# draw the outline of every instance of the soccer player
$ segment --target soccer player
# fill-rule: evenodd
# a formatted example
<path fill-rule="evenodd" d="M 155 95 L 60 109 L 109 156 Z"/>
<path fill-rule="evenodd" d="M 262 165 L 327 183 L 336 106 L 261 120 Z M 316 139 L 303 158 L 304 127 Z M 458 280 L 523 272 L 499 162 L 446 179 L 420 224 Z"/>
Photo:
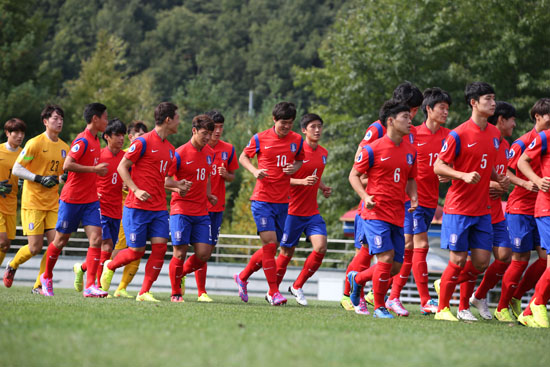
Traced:
<path fill-rule="evenodd" d="M 493 253 L 495 260 L 487 269 L 480 285 L 470 299 L 470 304 L 476 307 L 479 311 L 481 317 L 485 319 L 493 319 L 487 304 L 487 294 L 498 282 L 501 279 L 510 263 L 512 252 L 510 238 L 504 214 L 502 209 L 501 196 L 505 193 L 498 182 L 490 181 L 490 191 L 491 219 L 493 230 Z M 494 168 L 497 174 L 505 175 L 507 171 L 507 157 L 510 145 L 505 138 L 510 138 L 516 125 L 515 121 L 516 111 L 512 105 L 506 102 L 498 101 L 493 115 L 487 119 L 491 124 L 495 125 L 500 132 L 501 136 L 499 144 L 499 148 Z M 513 321 L 509 313 L 507 307 L 505 311 L 499 312 L 495 311 L 495 318 L 500 321 L 507 322 Z M 475 281 L 461 283 L 461 292 L 465 291 L 470 292 L 469 288 L 475 287 Z"/>
<path fill-rule="evenodd" d="M 385 306 L 384 298 L 388 288 L 391 275 L 399 272 L 403 260 L 404 248 L 404 233 L 403 235 L 405 193 L 410 197 L 411 203 L 410 211 L 414 211 L 418 204 L 415 178 L 416 174 L 416 150 L 406 137 L 410 132 L 412 126 L 409 106 L 398 100 L 392 99 L 384 103 L 380 111 L 380 122 L 387 127 L 387 135 L 365 146 L 357 158 L 349 175 L 350 184 L 363 201 L 365 205 L 361 215 L 364 231 L 371 254 L 377 255 L 377 265 L 361 272 L 351 271 L 347 275 L 351 288 L 350 298 L 358 314 L 367 314 L 360 309 L 360 291 L 368 281 L 372 279 L 375 306 L 374 317 L 383 318 L 394 318 Z M 366 175 L 368 179 L 366 191 L 361 182 L 361 175 Z"/>
<path fill-rule="evenodd" d="M 99 289 L 95 283 L 100 258 L 102 229 L 101 231 L 100 206 L 98 198 L 96 181 L 97 175 L 104 176 L 108 170 L 108 163 L 99 163 L 101 146 L 97 133 L 104 131 L 107 125 L 107 107 L 100 103 L 91 103 L 84 108 L 84 118 L 87 124 L 86 129 L 78 135 L 72 143 L 69 155 L 65 161 L 62 169 L 69 171 L 67 181 L 64 186 L 61 193 L 55 237 L 48 247 L 45 272 L 41 276 L 42 294 L 46 296 L 53 296 L 53 269 L 62 250 L 68 242 L 72 232 L 76 231 L 81 221 L 89 241 L 89 247 L 86 258 L 87 268 L 87 279 L 83 293 L 83 297 L 106 297 L 107 293 Z"/>
<path fill-rule="evenodd" d="M 541 132 L 550 128 L 550 101 L 547 97 L 536 102 L 530 111 L 531 120 L 534 121 L 534 128 L 515 141 L 510 148 L 508 164 L 508 174 L 515 186 L 508 199 L 506 210 L 506 217 L 512 243 L 512 260 L 502 279 L 501 296 L 496 311 L 506 313 L 509 306 L 517 318 L 521 312 L 521 298 L 527 290 L 532 289 L 546 268 L 546 252 L 541 248 L 539 232 L 534 217 L 536 200 L 539 189 L 537 185 L 526 177 L 517 167 L 518 159 L 529 145 Z M 530 166 L 537 176 L 542 176 L 539 157 L 534 156 L 530 162 Z M 532 250 L 536 250 L 539 257 L 526 271 Z M 525 274 L 520 282 L 524 270 Z"/>
<path fill-rule="evenodd" d="M 53 241 L 55 234 L 55 228 L 59 203 L 58 185 L 59 176 L 63 174 L 63 165 L 70 147 L 58 137 L 63 127 L 64 112 L 58 105 L 46 105 L 41 114 L 41 120 L 45 127 L 45 132 L 29 140 L 15 162 L 12 173 L 25 180 L 23 185 L 21 201 L 21 220 L 24 234 L 28 239 L 28 244 L 20 248 L 12 261 L 8 263 L 8 267 L 4 279 L 4 285 L 10 285 L 18 267 L 40 252 L 43 246 L 44 234 L 49 242 Z M 41 294 L 40 276 L 45 271 L 46 255 L 45 253 L 41 262 L 37 282 L 33 285 L 32 293 Z"/>
<path fill-rule="evenodd" d="M 101 287 L 99 279 L 103 268 L 104 262 L 110 259 L 113 249 L 113 245 L 117 241 L 122 215 L 122 206 L 118 204 L 122 199 L 122 182 L 116 169 L 124 154 L 122 148 L 126 132 L 126 127 L 123 122 L 116 118 L 109 121 L 102 138 L 106 141 L 107 146 L 101 150 L 99 163 L 107 163 L 108 170 L 106 175 L 97 177 L 97 191 L 100 203 L 102 238 L 101 248 L 99 264 L 97 272 L 98 287 Z M 73 268 L 75 275 L 75 289 L 81 293 L 83 286 L 83 274 L 87 269 L 87 263 L 82 264 L 76 263 Z M 87 251 L 98 251 L 91 248 Z"/>
<path fill-rule="evenodd" d="M 181 281 L 184 276 L 201 268 L 210 257 L 213 246 L 211 235 L 211 224 L 207 209 L 207 202 L 214 206 L 217 202 L 217 197 L 211 194 L 210 181 L 214 152 L 208 144 L 215 126 L 213 120 L 206 114 L 194 116 L 192 123 L 192 136 L 189 142 L 181 146 L 177 149 L 168 175 L 179 181 L 183 180 L 190 183 L 190 190 L 184 193 L 173 192 L 170 207 L 170 227 L 173 249 L 173 255 L 169 267 L 169 273 L 172 289 L 171 302 L 183 302 L 181 285 Z M 188 248 L 191 243 L 194 248 L 194 254 L 185 261 Z"/>
<path fill-rule="evenodd" d="M 135 301 L 160 302 L 151 294 L 150 289 L 158 277 L 164 263 L 164 256 L 166 252 L 169 233 L 168 217 L 165 188 L 177 188 L 183 191 L 189 189 L 184 182 L 176 182 L 167 176 L 174 155 L 175 149 L 167 139 L 168 136 L 177 133 L 179 122 L 178 108 L 175 104 L 168 102 L 162 102 L 155 109 L 155 129 L 135 139 L 118 166 L 118 172 L 130 191 L 126 200 L 123 215 L 122 222 L 125 232 L 128 248 L 120 251 L 113 260 L 109 260 L 105 262 L 101 278 L 102 289 L 108 290 L 115 270 L 143 257 L 147 239 L 150 239 L 152 250 L 146 265 L 144 281 Z"/>
<path fill-rule="evenodd" d="M 213 247 L 217 244 L 225 207 L 225 198 L 226 192 L 225 183 L 234 181 L 235 175 L 235 171 L 239 168 L 238 159 L 235 154 L 235 149 L 233 145 L 222 140 L 221 139 L 224 127 L 224 116 L 215 109 L 206 113 L 214 122 L 214 130 L 208 143 L 209 146 L 214 152 L 213 160 L 210 173 L 211 192 L 217 199 L 216 205 L 212 205 L 208 200 L 208 214 L 210 218 L 210 235 Z M 207 261 L 201 268 L 195 271 L 195 278 L 198 290 L 198 302 L 213 302 L 207 293 L 205 287 L 207 271 Z"/>
<path fill-rule="evenodd" d="M 0 145 L 0 245 L 0 265 L 1 265 L 10 246 L 11 241 L 15 238 L 16 227 L 17 205 L 18 179 L 12 172 L 13 165 L 21 150 L 21 145 L 25 136 L 26 124 L 21 120 L 17 118 L 12 118 L 4 123 L 4 132 L 7 138 L 6 143 Z M 10 279 L 10 272 L 6 270 L 8 277 L 4 276 L 4 281 L 8 287 L 11 286 Z"/>
<path fill-rule="evenodd" d="M 327 249 L 327 236 L 326 225 L 319 212 L 317 200 L 317 190 L 322 190 L 325 197 L 329 197 L 331 193 L 331 187 L 321 186 L 321 178 L 327 161 L 328 151 L 318 143 L 322 136 L 323 122 L 320 116 L 313 114 L 306 114 L 301 118 L 300 125 L 305 138 L 303 166 L 292 176 L 290 183 L 290 202 L 282 239 L 280 252 L 276 260 L 277 268 L 277 279 L 279 286 L 302 233 L 306 234 L 307 239 L 311 242 L 313 249 L 312 253 L 308 256 L 296 281 L 289 287 L 289 291 L 300 305 L 307 306 L 307 300 L 304 295 L 302 288 L 305 283 L 317 270 L 321 264 Z"/>
<path fill-rule="evenodd" d="M 453 180 L 445 200 L 441 240 L 441 248 L 451 250 L 448 265 L 442 275 L 439 287 L 439 304 L 435 319 L 439 320 L 456 321 L 460 319 L 468 321 L 477 321 L 469 309 L 469 294 L 466 299 L 466 306 L 462 301 L 457 314 L 458 319 L 450 312 L 449 303 L 457 283 L 476 279 L 479 274 L 483 273 L 489 264 L 492 247 L 492 232 L 489 197 L 489 186 L 491 179 L 499 182 L 503 189 L 507 188 L 508 179 L 504 176 L 495 173 L 494 165 L 499 147 L 500 133 L 494 125 L 488 124 L 487 118 L 494 114 L 496 104 L 494 89 L 486 82 L 474 82 L 466 86 L 465 98 L 472 111 L 471 118 L 450 132 L 434 165 L 434 173 Z M 467 261 L 468 251 L 471 251 L 471 261 Z"/>
<path fill-rule="evenodd" d="M 278 244 L 282 237 L 285 221 L 287 216 L 290 186 L 290 178 L 302 165 L 304 157 L 303 146 L 303 138 L 291 130 L 296 114 L 295 104 L 288 102 L 277 103 L 272 111 L 274 127 L 254 135 L 247 146 L 240 155 L 239 161 L 241 165 L 254 175 L 257 180 L 251 199 L 251 208 L 260 238 L 263 244 L 262 248 L 254 253 L 244 270 L 233 276 L 239 288 L 239 295 L 244 302 L 248 302 L 247 281 L 250 276 L 262 266 L 269 286 L 266 300 L 273 306 L 285 304 L 287 300 L 280 293 L 278 289 L 275 256 Z M 258 161 L 257 168 L 250 160 L 257 155 Z"/>

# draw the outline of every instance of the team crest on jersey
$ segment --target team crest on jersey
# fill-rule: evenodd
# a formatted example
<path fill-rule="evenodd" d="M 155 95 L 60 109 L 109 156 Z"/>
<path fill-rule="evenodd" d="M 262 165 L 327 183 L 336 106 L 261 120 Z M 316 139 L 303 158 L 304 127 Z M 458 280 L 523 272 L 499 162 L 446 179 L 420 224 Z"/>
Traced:
<path fill-rule="evenodd" d="M 137 237 L 136 233 L 130 233 L 130 238 L 131 242 L 135 242 L 137 238 Z"/>
<path fill-rule="evenodd" d="M 414 138 L 413 134 L 409 134 L 409 140 L 412 145 L 414 142 Z"/>
<path fill-rule="evenodd" d="M 372 131 L 369 130 L 366 134 L 364 138 L 364 140 L 368 141 L 372 136 Z"/>
<path fill-rule="evenodd" d="M 135 151 L 136 147 L 136 145 L 134 144 L 132 144 L 128 151 L 131 153 Z"/>
<path fill-rule="evenodd" d="M 267 222 L 268 222 L 266 217 L 261 217 L 260 220 L 260 224 L 262 227 L 266 227 L 267 226 Z"/>
<path fill-rule="evenodd" d="M 211 156 L 207 156 L 207 162 L 210 166 L 212 164 L 212 160 Z"/>
<path fill-rule="evenodd" d="M 514 151 L 513 149 L 509 151 L 507 155 L 507 158 L 510 159 L 514 157 L 515 155 L 515 149 Z"/>
<path fill-rule="evenodd" d="M 407 163 L 408 165 L 412 165 L 414 163 L 413 156 L 412 154 L 408 153 L 406 157 Z"/>
<path fill-rule="evenodd" d="M 536 144 L 536 137 L 530 144 L 528 147 L 530 149 L 532 149 Z"/>
<path fill-rule="evenodd" d="M 71 151 L 75 153 L 79 151 L 80 147 L 78 144 L 76 144 L 72 147 Z"/>
<path fill-rule="evenodd" d="M 361 162 L 362 160 L 363 153 L 361 152 L 358 157 L 357 156 L 356 162 Z"/>
<path fill-rule="evenodd" d="M 327 159 L 327 157 L 326 156 L 322 156 L 322 160 L 324 165 L 326 165 Z"/>
<path fill-rule="evenodd" d="M 296 152 L 297 148 L 297 145 L 295 143 L 291 143 L 290 146 L 291 153 L 292 152 Z"/>
<path fill-rule="evenodd" d="M 67 154 L 65 150 L 63 148 L 61 151 L 62 158 L 66 158 L 66 154 Z"/>
<path fill-rule="evenodd" d="M 180 231 L 175 231 L 175 239 L 178 241 L 180 241 L 182 237 L 182 232 Z"/>
<path fill-rule="evenodd" d="M 68 221 L 62 221 L 61 223 L 61 227 L 65 229 L 69 228 L 68 227 Z"/>
<path fill-rule="evenodd" d="M 227 152 L 224 151 L 223 153 L 222 151 L 221 158 L 224 162 L 225 161 L 228 159 L 228 155 Z"/>
<path fill-rule="evenodd" d="M 496 138 L 493 139 L 493 140 L 495 148 L 498 150 L 500 145 L 499 140 Z"/>
<path fill-rule="evenodd" d="M 449 238 L 450 243 L 454 245 L 455 244 L 457 243 L 458 238 L 457 234 L 454 234 L 454 233 L 450 235 L 450 240 Z"/>
<path fill-rule="evenodd" d="M 448 148 L 448 143 L 445 141 L 443 144 L 442 148 L 442 152 L 445 152 Z"/>
<path fill-rule="evenodd" d="M 380 248 L 382 245 L 382 237 L 378 235 L 377 234 L 374 238 L 374 246 L 378 248 Z"/>
<path fill-rule="evenodd" d="M 34 227 L 34 223 L 29 223 L 29 230 L 34 230 L 35 226 Z"/>

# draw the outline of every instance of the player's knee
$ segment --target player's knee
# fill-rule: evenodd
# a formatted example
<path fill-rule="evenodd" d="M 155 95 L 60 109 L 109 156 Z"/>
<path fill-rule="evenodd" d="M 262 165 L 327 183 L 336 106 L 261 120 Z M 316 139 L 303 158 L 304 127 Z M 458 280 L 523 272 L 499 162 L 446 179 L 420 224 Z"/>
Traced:
<path fill-rule="evenodd" d="M 10 248 L 10 241 L 8 240 L 0 240 L 0 251 L 5 252 L 7 252 Z"/>
<path fill-rule="evenodd" d="M 207 262 L 210 257 L 210 254 L 208 253 L 198 253 L 196 255 L 199 261 L 203 262 Z"/>

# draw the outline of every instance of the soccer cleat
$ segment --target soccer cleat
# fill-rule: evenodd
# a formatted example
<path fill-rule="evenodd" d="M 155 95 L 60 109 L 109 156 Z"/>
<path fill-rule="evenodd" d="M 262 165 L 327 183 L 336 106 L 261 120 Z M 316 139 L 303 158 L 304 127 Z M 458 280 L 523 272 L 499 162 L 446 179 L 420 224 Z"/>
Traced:
<path fill-rule="evenodd" d="M 93 285 L 89 287 L 84 289 L 83 294 L 84 297 L 105 298 L 108 294 L 108 293 L 97 288 L 97 286 Z"/>
<path fill-rule="evenodd" d="M 438 280 L 435 280 L 433 284 L 434 286 L 434 288 L 439 298 L 440 294 L 440 287 L 441 279 L 436 279 Z"/>
<path fill-rule="evenodd" d="M 394 317 L 388 310 L 388 309 L 384 307 L 380 307 L 376 309 L 375 308 L 373 315 L 373 317 L 378 318 L 393 319 Z"/>
<path fill-rule="evenodd" d="M 244 302 L 248 302 L 247 286 L 248 282 L 245 282 L 240 279 L 239 274 L 235 274 L 233 277 L 238 286 L 239 290 L 239 295 L 242 301 Z"/>
<path fill-rule="evenodd" d="M 296 299 L 297 303 L 303 306 L 307 306 L 307 299 L 306 299 L 302 289 L 301 288 L 297 289 L 293 288 L 293 286 L 289 286 L 288 290 Z"/>
<path fill-rule="evenodd" d="M 519 299 L 512 297 L 509 303 L 509 307 L 511 308 L 512 312 L 517 319 L 522 312 L 521 301 L 521 299 Z"/>
<path fill-rule="evenodd" d="M 125 288 L 121 288 L 123 289 L 117 289 L 114 293 L 114 297 L 117 298 L 134 298 L 133 296 L 129 294 Z"/>
<path fill-rule="evenodd" d="M 181 279 L 180 288 L 181 286 L 182 297 L 185 293 L 185 288 L 186 276 L 183 276 Z"/>
<path fill-rule="evenodd" d="M 198 297 L 197 301 L 200 302 L 208 303 L 213 302 L 213 300 L 207 293 L 203 293 L 202 295 Z"/>
<path fill-rule="evenodd" d="M 84 272 L 83 272 L 81 267 L 82 263 L 75 263 L 73 266 L 73 271 L 75 275 L 74 282 L 74 287 L 77 292 L 82 292 L 83 290 L 83 278 Z"/>
<path fill-rule="evenodd" d="M 501 322 L 513 322 L 515 321 L 513 317 L 510 313 L 508 308 L 503 308 L 500 312 L 497 310 L 495 310 L 494 315 L 495 319 L 496 319 Z"/>
<path fill-rule="evenodd" d="M 363 299 L 361 299 L 358 306 L 352 306 L 355 308 L 353 308 L 356 314 L 365 315 L 370 315 L 370 313 L 368 309 L 366 301 Z"/>
<path fill-rule="evenodd" d="M 9 288 L 12 286 L 13 280 L 17 269 L 13 268 L 9 265 L 12 261 L 8 259 L 5 271 L 3 277 L 3 282 L 6 287 Z"/>
<path fill-rule="evenodd" d="M 137 295 L 136 300 L 137 301 L 142 302 L 140 301 L 151 302 L 160 302 L 159 300 L 155 299 L 151 293 L 149 292 L 145 292 L 147 293 L 139 294 Z"/>
<path fill-rule="evenodd" d="M 350 297 L 348 296 L 343 295 L 341 300 L 340 303 L 341 307 L 342 307 L 347 311 L 352 311 L 355 309 L 352 303 L 351 302 Z"/>
<path fill-rule="evenodd" d="M 433 314 L 437 313 L 438 306 L 438 302 L 436 300 L 430 299 L 424 306 L 420 306 L 420 310 L 422 315 L 427 315 L 431 313 Z"/>
<path fill-rule="evenodd" d="M 287 300 L 287 299 L 280 294 L 280 292 L 275 292 L 271 297 L 268 292 L 265 297 L 265 298 L 268 303 L 273 306 L 277 306 L 286 304 Z"/>
<path fill-rule="evenodd" d="M 31 290 L 31 294 L 36 294 L 41 295 L 42 293 L 42 288 L 40 285 L 39 287 L 33 288 Z"/>
<path fill-rule="evenodd" d="M 40 275 L 40 280 L 42 287 L 42 294 L 45 296 L 54 296 L 53 286 L 53 282 L 52 279 L 44 277 L 44 273 Z"/>
<path fill-rule="evenodd" d="M 409 316 L 409 312 L 404 308 L 402 304 L 398 298 L 396 298 L 391 300 L 387 300 L 385 303 L 386 308 L 392 311 L 398 315 L 398 316 L 402 316 L 405 317 Z"/>
<path fill-rule="evenodd" d="M 453 315 L 448 307 L 446 307 L 442 310 L 437 312 L 436 313 L 434 317 L 435 320 L 449 321 L 454 322 L 458 322 L 458 319 Z"/>
<path fill-rule="evenodd" d="M 367 303 L 374 307 L 374 295 L 372 289 L 365 295 L 365 297 L 364 298 Z"/>
<path fill-rule="evenodd" d="M 477 299 L 473 293 L 469 301 L 470 305 L 471 305 L 477 308 L 481 317 L 486 320 L 491 320 L 492 316 L 487 304 L 487 299 L 485 298 L 481 299 Z"/>
<path fill-rule="evenodd" d="M 108 260 L 104 262 L 104 265 L 100 280 L 101 286 L 104 291 L 108 291 L 110 287 L 112 279 L 114 275 L 114 271 L 109 269 L 107 265 L 113 260 Z"/>
<path fill-rule="evenodd" d="M 535 299 L 533 299 L 533 300 L 530 304 L 530 309 L 531 309 L 534 320 L 539 327 L 545 328 L 549 328 L 549 322 L 546 307 L 546 305 L 535 305 Z"/>
<path fill-rule="evenodd" d="M 533 315 L 530 315 L 526 316 L 522 313 L 521 312 L 519 316 L 517 319 L 518 323 L 525 326 L 533 328 L 540 328 L 540 327 L 535 321 Z"/>
<path fill-rule="evenodd" d="M 467 321 L 474 322 L 479 320 L 471 313 L 470 309 L 466 309 L 464 310 L 459 310 L 457 313 L 457 319 L 464 321 Z"/>
<path fill-rule="evenodd" d="M 178 303 L 184 303 L 184 299 L 183 299 L 182 295 L 172 295 L 171 298 L 171 302 Z"/>
<path fill-rule="evenodd" d="M 358 273 L 355 271 L 350 271 L 347 275 L 347 277 L 351 287 L 350 298 L 351 301 L 354 306 L 359 306 L 360 300 L 361 289 L 364 287 L 355 282 L 355 278 Z"/>

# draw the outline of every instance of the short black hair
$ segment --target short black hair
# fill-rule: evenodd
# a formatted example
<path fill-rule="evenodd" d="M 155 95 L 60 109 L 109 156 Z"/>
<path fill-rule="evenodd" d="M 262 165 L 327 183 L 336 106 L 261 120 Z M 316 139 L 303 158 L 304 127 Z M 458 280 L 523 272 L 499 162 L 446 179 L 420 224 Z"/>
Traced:
<path fill-rule="evenodd" d="M 538 114 L 542 116 L 548 114 L 550 114 L 550 98 L 541 98 L 534 104 L 530 111 L 530 115 L 531 119 L 535 122 L 535 115 Z"/>
<path fill-rule="evenodd" d="M 324 123 L 322 119 L 319 115 L 311 113 L 307 113 L 309 114 L 305 114 L 301 117 L 300 126 L 302 129 L 306 129 L 309 124 L 310 123 L 314 121 L 320 121 L 322 126 Z"/>
<path fill-rule="evenodd" d="M 225 119 L 223 115 L 218 111 L 214 109 L 205 113 L 208 116 L 215 122 L 213 123 L 224 123 Z"/>
<path fill-rule="evenodd" d="M 206 114 L 202 114 L 194 117 L 192 121 L 192 127 L 198 130 L 203 129 L 205 129 L 209 131 L 214 131 L 215 125 L 214 121 Z"/>
<path fill-rule="evenodd" d="M 4 123 L 4 128 L 3 128 L 5 132 L 16 132 L 14 131 L 26 132 L 26 125 L 24 121 L 18 118 L 12 118 L 8 120 Z"/>
<path fill-rule="evenodd" d="M 158 127 L 159 126 L 163 124 L 167 118 L 173 119 L 175 116 L 178 106 L 173 103 L 169 102 L 162 102 L 155 108 L 154 115 L 155 119 L 155 123 Z"/>
<path fill-rule="evenodd" d="M 85 108 L 83 115 L 85 120 L 87 124 L 91 123 L 93 116 L 97 116 L 99 118 L 101 117 L 103 113 L 107 110 L 106 106 L 100 103 L 96 102 L 88 104 Z"/>
<path fill-rule="evenodd" d="M 59 106 L 57 105 L 51 104 L 45 106 L 41 113 L 41 121 L 45 120 L 43 119 L 48 119 L 52 116 L 53 112 L 55 112 L 64 119 L 64 113 L 63 109 Z"/>
<path fill-rule="evenodd" d="M 421 106 L 423 101 L 423 97 L 422 93 L 419 88 L 410 82 L 406 81 L 398 85 L 394 90 L 392 99 L 399 101 L 409 106 L 410 109 Z"/>
<path fill-rule="evenodd" d="M 273 109 L 272 114 L 276 121 L 277 120 L 290 120 L 290 119 L 294 120 L 296 116 L 296 107 L 294 103 L 290 102 L 284 102 L 284 101 L 276 104 Z"/>
<path fill-rule="evenodd" d="M 112 137 L 113 134 L 121 134 L 125 135 L 127 131 L 127 129 L 124 123 L 119 119 L 115 117 L 109 121 L 105 130 L 102 135 L 103 139 L 107 142 L 106 136 L 108 136 Z"/>
<path fill-rule="evenodd" d="M 410 107 L 402 101 L 393 98 L 383 103 L 381 108 L 379 112 L 379 118 L 383 126 L 386 127 L 387 125 L 387 120 L 390 116 L 394 118 L 401 112 L 406 112 L 404 111 L 410 112 Z"/>
<path fill-rule="evenodd" d="M 433 88 L 428 88 L 424 91 L 423 95 L 422 110 L 427 119 L 428 115 L 427 110 L 428 105 L 432 110 L 436 104 L 444 102 L 450 106 L 452 104 L 452 100 L 450 94 L 440 88 L 436 87 L 431 87 Z"/>
<path fill-rule="evenodd" d="M 144 122 L 140 121 L 134 120 L 127 126 L 127 133 L 129 134 L 133 134 L 142 130 L 146 133 L 148 130 L 147 126 Z"/>
<path fill-rule="evenodd" d="M 485 82 L 474 82 L 467 85 L 465 89 L 465 99 L 467 104 L 472 107 L 470 103 L 471 99 L 478 101 L 481 96 L 491 94 L 495 94 L 493 87 L 489 84 Z"/>
<path fill-rule="evenodd" d="M 498 121 L 498 117 L 502 116 L 503 118 L 508 119 L 512 117 L 516 117 L 516 110 L 512 104 L 502 101 L 497 101 L 495 111 L 493 115 L 489 117 L 488 118 L 488 122 L 489 122 L 494 125 L 496 125 Z"/>

